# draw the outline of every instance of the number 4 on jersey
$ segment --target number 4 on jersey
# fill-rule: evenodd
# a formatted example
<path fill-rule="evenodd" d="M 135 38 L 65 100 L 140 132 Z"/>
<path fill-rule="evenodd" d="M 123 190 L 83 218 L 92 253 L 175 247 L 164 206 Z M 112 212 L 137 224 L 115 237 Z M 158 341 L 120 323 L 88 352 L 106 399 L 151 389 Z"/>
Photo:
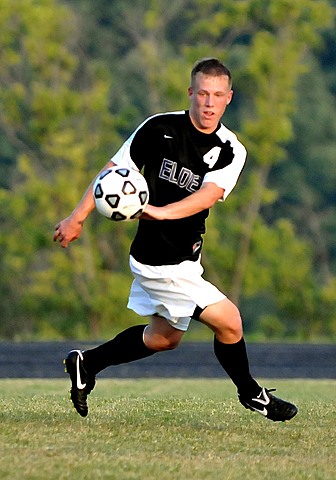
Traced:
<path fill-rule="evenodd" d="M 215 146 L 208 152 L 203 156 L 203 159 L 206 164 L 208 164 L 210 169 L 214 166 L 218 159 L 221 151 L 221 147 L 217 146 Z"/>

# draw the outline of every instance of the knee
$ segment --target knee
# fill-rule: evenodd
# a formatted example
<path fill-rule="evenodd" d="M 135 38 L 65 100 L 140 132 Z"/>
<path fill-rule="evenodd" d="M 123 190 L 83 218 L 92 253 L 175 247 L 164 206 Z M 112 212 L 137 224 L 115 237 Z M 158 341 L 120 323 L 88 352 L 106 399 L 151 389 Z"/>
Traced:
<path fill-rule="evenodd" d="M 228 319 L 227 324 L 227 329 L 233 334 L 237 334 L 235 335 L 241 336 L 242 332 L 242 320 L 239 309 L 236 306 L 233 310 L 231 318 Z"/>
<path fill-rule="evenodd" d="M 167 337 L 160 335 L 145 335 L 144 338 L 144 342 L 147 347 L 153 350 L 158 352 L 161 351 L 172 350 L 176 348 L 179 344 L 180 343 L 180 339 L 172 337 Z"/>
<path fill-rule="evenodd" d="M 179 344 L 182 337 L 185 332 L 174 328 L 164 319 L 158 316 L 153 316 L 150 324 L 145 328 L 144 335 L 144 342 L 147 347 L 155 351 L 162 351 L 175 349 Z"/>
<path fill-rule="evenodd" d="M 233 315 L 230 319 L 228 319 L 222 323 L 220 323 L 215 331 L 216 336 L 218 340 L 224 343 L 236 343 L 242 338 L 243 334 L 243 330 L 241 317 L 237 308 L 237 314 Z"/>
<path fill-rule="evenodd" d="M 240 340 L 242 338 L 243 334 L 242 323 L 237 320 L 238 321 L 232 321 L 226 324 L 222 327 L 218 329 L 218 332 L 216 332 L 217 337 L 223 337 L 227 343 L 228 339 L 230 342 L 236 342 Z"/>
<path fill-rule="evenodd" d="M 239 341 L 243 335 L 242 319 L 241 318 L 239 309 L 233 303 L 226 299 L 226 300 L 210 308 L 208 308 L 206 314 L 208 315 L 206 324 L 213 330 L 218 340 L 224 343 L 234 343 Z"/>

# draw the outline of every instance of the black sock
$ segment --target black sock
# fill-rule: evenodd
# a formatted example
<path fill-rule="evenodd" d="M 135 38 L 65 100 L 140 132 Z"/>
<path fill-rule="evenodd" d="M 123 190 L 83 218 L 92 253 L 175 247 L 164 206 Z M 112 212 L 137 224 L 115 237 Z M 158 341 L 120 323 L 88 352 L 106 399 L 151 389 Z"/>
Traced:
<path fill-rule="evenodd" d="M 214 351 L 218 360 L 233 382 L 237 387 L 238 393 L 243 396 L 253 397 L 259 394 L 261 390 L 261 388 L 251 375 L 249 369 L 249 365 L 244 338 L 243 338 L 238 342 L 234 344 L 225 344 L 218 341 L 215 336 L 214 343 Z"/>
<path fill-rule="evenodd" d="M 84 367 L 87 371 L 93 374 L 96 374 L 107 367 L 113 365 L 117 365 L 133 361 L 150 356 L 156 352 L 150 349 L 144 344 L 143 337 L 144 329 L 147 325 L 136 325 L 125 330 L 120 333 L 113 339 L 95 348 L 87 350 L 83 353 Z"/>

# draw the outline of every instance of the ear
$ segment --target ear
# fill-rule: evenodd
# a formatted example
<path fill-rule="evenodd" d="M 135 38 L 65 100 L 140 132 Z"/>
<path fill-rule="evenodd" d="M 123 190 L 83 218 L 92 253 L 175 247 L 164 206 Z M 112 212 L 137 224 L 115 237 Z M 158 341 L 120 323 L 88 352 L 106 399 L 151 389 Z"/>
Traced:
<path fill-rule="evenodd" d="M 233 95 L 233 90 L 231 90 L 228 95 L 227 98 L 227 105 L 229 105 L 232 99 Z"/>
<path fill-rule="evenodd" d="M 190 98 L 193 94 L 193 90 L 191 86 L 189 86 L 188 89 L 188 95 Z"/>

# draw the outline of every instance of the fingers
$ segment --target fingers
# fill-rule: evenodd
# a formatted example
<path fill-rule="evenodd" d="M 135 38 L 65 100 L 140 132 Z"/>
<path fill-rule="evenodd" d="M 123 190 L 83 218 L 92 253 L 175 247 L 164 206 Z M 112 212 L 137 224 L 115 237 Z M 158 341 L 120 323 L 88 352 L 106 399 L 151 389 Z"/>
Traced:
<path fill-rule="evenodd" d="M 53 240 L 56 242 L 58 240 L 60 240 L 61 235 L 61 231 L 60 224 L 57 224 L 55 227 L 55 231 L 53 236 Z"/>
<path fill-rule="evenodd" d="M 143 212 L 139 218 L 147 220 L 151 220 L 152 218 L 145 212 Z"/>
<path fill-rule="evenodd" d="M 54 242 L 59 242 L 62 248 L 66 248 L 73 241 L 79 238 L 82 230 L 83 224 L 75 221 L 69 217 L 59 222 L 55 227 L 55 231 L 53 237 Z"/>
<path fill-rule="evenodd" d="M 55 232 L 53 236 L 53 241 L 55 242 L 59 241 L 60 244 L 62 248 L 67 248 L 69 243 L 65 238 L 61 231 L 61 227 L 59 223 L 55 228 Z"/>

